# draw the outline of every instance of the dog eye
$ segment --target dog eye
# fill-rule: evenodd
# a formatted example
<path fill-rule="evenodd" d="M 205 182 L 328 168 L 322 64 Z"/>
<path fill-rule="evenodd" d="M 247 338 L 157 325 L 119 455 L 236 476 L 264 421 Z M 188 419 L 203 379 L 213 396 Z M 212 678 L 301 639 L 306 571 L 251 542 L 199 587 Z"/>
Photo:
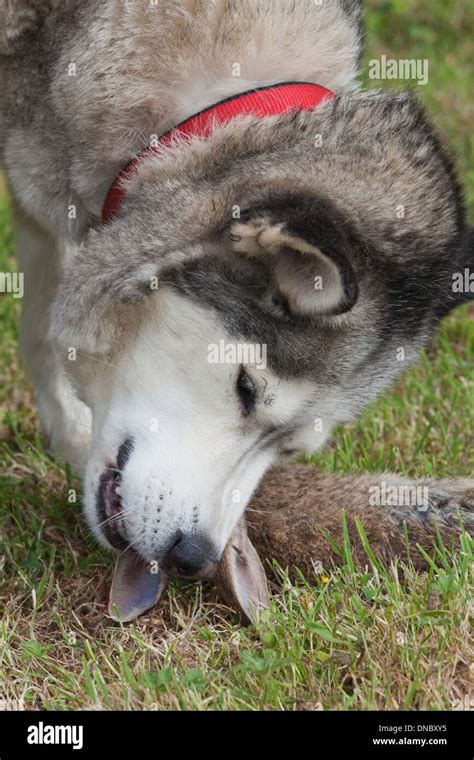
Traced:
<path fill-rule="evenodd" d="M 254 408 L 257 394 L 257 389 L 252 377 L 241 367 L 237 380 L 236 386 L 238 395 L 242 405 L 243 409 L 245 415 L 249 415 Z"/>

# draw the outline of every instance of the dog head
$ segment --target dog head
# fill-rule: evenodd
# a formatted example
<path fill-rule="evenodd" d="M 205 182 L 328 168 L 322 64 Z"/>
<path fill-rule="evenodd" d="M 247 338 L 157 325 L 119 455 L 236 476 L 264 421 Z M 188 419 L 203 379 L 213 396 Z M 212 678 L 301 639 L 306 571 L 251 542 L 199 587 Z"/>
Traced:
<path fill-rule="evenodd" d="M 175 573 L 196 578 L 211 575 L 261 476 L 277 458 L 320 448 L 336 424 L 351 419 L 411 363 L 443 314 L 461 300 L 452 288 L 453 274 L 473 258 L 458 188 L 448 159 L 418 106 L 409 97 L 370 95 L 336 99 L 313 112 L 270 119 L 265 124 L 249 117 L 226 126 L 209 139 L 171 148 L 142 166 L 126 184 L 127 198 L 120 216 L 104 228 L 90 231 L 77 258 L 67 267 L 52 314 L 52 334 L 73 361 L 65 362 L 81 397 L 93 409 L 94 429 L 85 487 L 86 514 L 99 540 L 118 549 L 132 545 L 141 557 Z"/>

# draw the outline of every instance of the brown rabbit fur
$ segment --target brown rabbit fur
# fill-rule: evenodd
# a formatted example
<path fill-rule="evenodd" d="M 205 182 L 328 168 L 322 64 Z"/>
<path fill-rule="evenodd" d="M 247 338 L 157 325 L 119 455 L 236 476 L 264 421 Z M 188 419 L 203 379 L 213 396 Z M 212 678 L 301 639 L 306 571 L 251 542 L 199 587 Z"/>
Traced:
<path fill-rule="evenodd" d="M 430 553 L 436 541 L 435 524 L 447 545 L 459 536 L 461 518 L 467 530 L 474 524 L 474 481 L 461 479 L 440 481 L 425 479 L 411 482 L 394 475 L 337 476 L 319 471 L 312 466 L 290 465 L 273 469 L 263 480 L 247 511 L 247 524 L 249 536 L 268 571 L 271 564 L 265 560 L 275 560 L 294 575 L 294 568 L 298 567 L 307 575 L 313 574 L 315 562 L 328 569 L 332 563 L 340 564 L 341 558 L 324 537 L 324 531 L 341 547 L 343 542 L 342 512 L 345 511 L 354 560 L 364 565 L 368 563 L 368 557 L 362 545 L 355 521 L 356 516 L 360 518 L 374 555 L 387 563 L 396 556 L 404 561 L 411 559 L 416 568 L 424 569 L 427 563 L 415 545 L 419 544 Z M 410 502 L 410 506 L 403 506 L 402 486 L 419 486 L 428 497 L 427 504 Z M 397 495 L 390 498 L 391 506 L 374 505 L 373 492 L 378 488 L 385 489 L 398 486 Z M 406 523 L 409 540 L 405 541 L 404 522 Z"/>

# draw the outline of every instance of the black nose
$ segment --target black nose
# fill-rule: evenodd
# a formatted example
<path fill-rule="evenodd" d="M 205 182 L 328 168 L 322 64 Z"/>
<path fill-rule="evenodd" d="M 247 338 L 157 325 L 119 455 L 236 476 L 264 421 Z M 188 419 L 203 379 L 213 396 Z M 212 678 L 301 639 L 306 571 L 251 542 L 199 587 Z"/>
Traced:
<path fill-rule="evenodd" d="M 176 542 L 167 556 L 166 561 L 167 566 L 176 574 L 188 578 L 199 578 L 208 577 L 213 574 L 217 565 L 216 552 L 212 544 L 207 537 L 196 534 L 182 534 L 180 531 L 177 536 Z"/>

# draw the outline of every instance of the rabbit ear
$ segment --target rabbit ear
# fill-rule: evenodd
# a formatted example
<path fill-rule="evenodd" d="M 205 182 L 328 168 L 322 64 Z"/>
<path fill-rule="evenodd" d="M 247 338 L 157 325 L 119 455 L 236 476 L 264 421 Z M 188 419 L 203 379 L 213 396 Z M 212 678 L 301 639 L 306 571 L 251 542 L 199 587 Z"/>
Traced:
<path fill-rule="evenodd" d="M 253 623 L 261 610 L 269 607 L 270 603 L 267 582 L 263 566 L 255 549 L 248 538 L 245 520 L 244 516 L 237 525 L 225 549 L 220 561 L 215 581 L 226 602 L 232 607 L 237 610 L 245 624 Z"/>
<path fill-rule="evenodd" d="M 115 620 L 122 622 L 129 622 L 152 607 L 157 603 L 162 592 L 167 584 L 167 578 L 161 571 L 153 572 L 150 563 L 143 560 L 134 552 L 129 549 L 117 557 L 110 593 L 108 611 L 110 616 Z"/>

